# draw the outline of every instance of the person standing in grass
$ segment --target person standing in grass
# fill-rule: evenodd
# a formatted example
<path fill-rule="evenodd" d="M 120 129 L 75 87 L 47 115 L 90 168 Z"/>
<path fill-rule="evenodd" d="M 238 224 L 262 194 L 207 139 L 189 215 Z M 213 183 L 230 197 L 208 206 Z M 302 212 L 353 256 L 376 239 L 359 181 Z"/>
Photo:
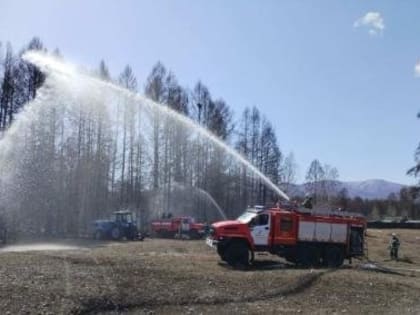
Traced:
<path fill-rule="evenodd" d="M 302 204 L 303 207 L 308 209 L 312 209 L 313 207 L 313 200 L 312 196 L 308 195 L 306 195 L 305 199 Z"/>
<path fill-rule="evenodd" d="M 400 246 L 400 242 L 396 234 L 397 233 L 392 233 L 392 236 L 389 245 L 390 254 L 391 260 L 398 260 L 398 251 Z"/>

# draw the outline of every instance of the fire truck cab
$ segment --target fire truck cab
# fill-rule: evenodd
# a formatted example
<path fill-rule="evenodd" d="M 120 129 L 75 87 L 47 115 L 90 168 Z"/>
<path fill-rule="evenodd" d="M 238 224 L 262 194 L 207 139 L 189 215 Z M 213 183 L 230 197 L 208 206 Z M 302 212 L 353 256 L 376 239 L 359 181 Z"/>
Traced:
<path fill-rule="evenodd" d="M 366 221 L 362 216 L 345 212 L 330 211 L 319 212 L 308 210 L 285 208 L 275 208 L 265 209 L 261 206 L 248 209 L 240 216 L 236 220 L 216 222 L 211 226 L 207 244 L 216 249 L 221 259 L 232 265 L 247 265 L 253 262 L 255 252 L 261 252 L 266 251 L 284 258 L 288 261 L 303 266 L 320 266 L 337 267 L 343 264 L 344 259 L 364 255 L 364 241 L 366 226 Z"/>

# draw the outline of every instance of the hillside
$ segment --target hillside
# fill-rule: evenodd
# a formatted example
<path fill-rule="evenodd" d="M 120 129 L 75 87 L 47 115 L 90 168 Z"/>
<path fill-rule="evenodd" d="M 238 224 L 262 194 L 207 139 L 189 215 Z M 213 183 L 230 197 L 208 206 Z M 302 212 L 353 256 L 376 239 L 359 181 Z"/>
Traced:
<path fill-rule="evenodd" d="M 376 179 L 371 180 L 360 181 L 348 182 L 342 182 L 343 187 L 347 189 L 350 197 L 354 197 L 359 196 L 363 198 L 369 199 L 373 199 L 377 198 L 384 199 L 388 197 L 390 193 L 394 193 L 398 195 L 401 189 L 404 185 L 384 180 Z"/>

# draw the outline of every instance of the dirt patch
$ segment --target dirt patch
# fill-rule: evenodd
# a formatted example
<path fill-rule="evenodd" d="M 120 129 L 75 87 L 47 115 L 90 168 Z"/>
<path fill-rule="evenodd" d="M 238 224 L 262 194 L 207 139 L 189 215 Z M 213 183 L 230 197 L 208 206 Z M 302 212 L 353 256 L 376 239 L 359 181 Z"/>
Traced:
<path fill-rule="evenodd" d="M 148 239 L 143 242 L 106 243 L 99 246 L 88 246 L 82 250 L 7 252 L 0 255 L 0 306 L 4 312 L 19 313 L 23 310 L 31 313 L 94 314 L 151 314 L 195 313 L 212 314 L 311 313 L 346 313 L 359 314 L 382 313 L 388 314 L 397 311 L 404 313 L 415 313 L 420 311 L 418 298 L 420 291 L 419 274 L 408 277 L 400 275 L 368 272 L 357 269 L 357 264 L 334 270 L 322 269 L 299 269 L 272 255 L 257 255 L 256 265 L 245 271 L 233 270 L 220 262 L 215 251 L 207 248 L 203 241 L 192 241 Z M 377 232 L 375 238 L 369 239 L 369 252 L 386 268 L 400 268 L 407 264 L 387 260 L 387 232 L 381 238 Z M 419 244 L 405 242 L 402 234 L 402 248 L 408 251 L 413 262 L 409 268 L 420 269 L 419 260 L 415 253 L 419 252 Z M 405 275 L 405 271 L 397 271 Z"/>

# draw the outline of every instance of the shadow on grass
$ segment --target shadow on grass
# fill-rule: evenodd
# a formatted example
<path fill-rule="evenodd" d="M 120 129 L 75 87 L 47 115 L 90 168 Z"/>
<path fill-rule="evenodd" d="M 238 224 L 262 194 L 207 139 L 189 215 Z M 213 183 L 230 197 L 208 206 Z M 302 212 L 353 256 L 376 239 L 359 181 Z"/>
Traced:
<path fill-rule="evenodd" d="M 225 262 L 221 261 L 218 262 L 219 266 L 228 269 L 232 270 L 247 271 L 259 271 L 282 270 L 295 270 L 328 271 L 340 269 L 351 269 L 352 267 L 348 265 L 344 265 L 338 268 L 328 268 L 321 266 L 317 266 L 313 267 L 311 266 L 307 267 L 296 265 L 292 263 L 284 262 L 276 260 L 255 260 L 251 265 L 247 266 L 242 265 L 232 266 Z"/>
<path fill-rule="evenodd" d="M 137 301 L 126 301 L 117 298 L 104 296 L 92 298 L 82 301 L 82 304 L 72 310 L 71 314 L 94 314 L 106 312 L 116 312 L 118 313 L 141 308 L 152 308 L 164 306 L 221 305 L 231 303 L 245 303 L 261 301 L 272 299 L 279 297 L 285 297 L 300 293 L 310 288 L 324 275 L 334 272 L 339 269 L 330 269 L 319 271 L 306 273 L 296 277 L 296 281 L 286 284 L 282 283 L 278 288 L 274 288 L 268 292 L 263 293 L 259 292 L 251 294 L 231 297 L 223 296 L 219 296 L 211 298 L 202 298 L 198 297 L 192 298 L 189 296 L 178 298 L 175 300 L 158 300 L 154 299 L 146 300 L 142 299 Z M 268 261 L 262 265 L 269 264 Z"/>
<path fill-rule="evenodd" d="M 232 270 L 249 271 L 262 271 L 267 270 L 288 269 L 297 269 L 294 265 L 282 262 L 275 260 L 255 260 L 251 265 L 247 266 L 240 265 L 234 266 L 234 267 L 225 262 L 221 261 L 218 262 L 218 265 L 224 268 Z"/>

